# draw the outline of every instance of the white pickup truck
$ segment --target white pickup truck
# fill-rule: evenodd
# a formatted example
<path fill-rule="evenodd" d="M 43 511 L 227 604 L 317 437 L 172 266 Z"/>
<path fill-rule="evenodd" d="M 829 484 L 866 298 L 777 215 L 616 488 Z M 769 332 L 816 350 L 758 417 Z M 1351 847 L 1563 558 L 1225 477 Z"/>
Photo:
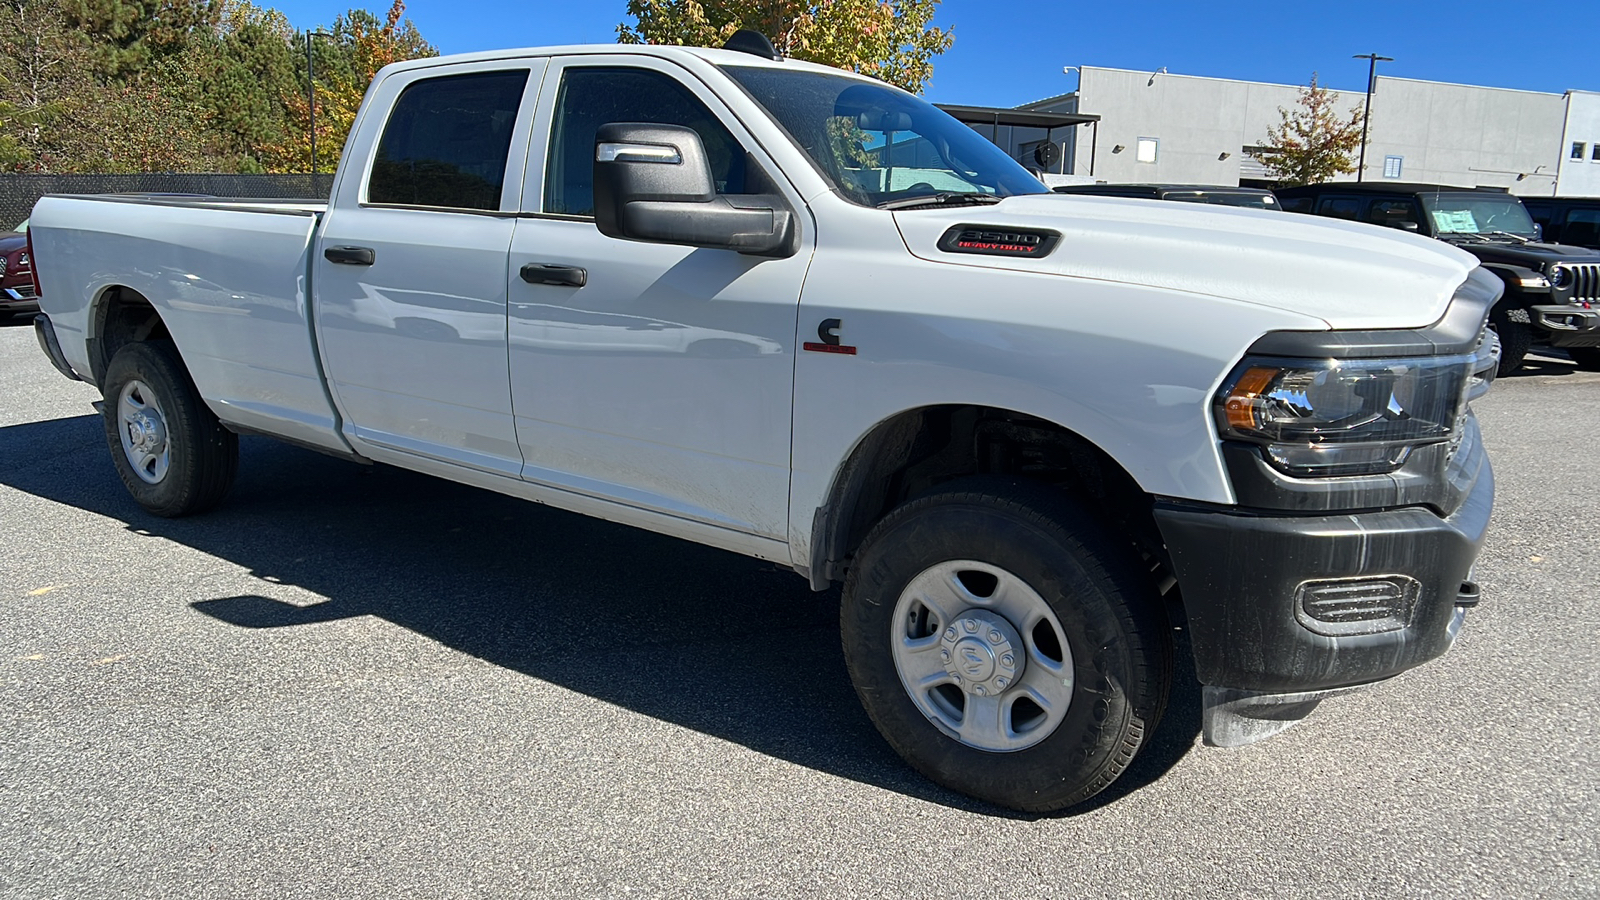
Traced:
<path fill-rule="evenodd" d="M 854 74 L 775 57 L 747 34 L 736 49 L 582 46 L 485 53 L 397 63 L 376 76 L 355 123 L 328 203 L 52 195 L 38 202 L 30 228 L 42 297 L 39 340 L 59 370 L 100 387 L 110 456 L 133 497 L 153 515 L 184 516 L 218 504 L 236 472 L 237 434 L 264 434 L 351 459 L 403 467 L 792 566 L 819 591 L 842 581 L 842 637 L 850 675 L 873 722 L 909 763 L 942 785 L 1003 806 L 1036 811 L 1069 807 L 1108 787 L 1130 764 L 1167 705 L 1175 627 L 1188 632 L 1210 743 L 1241 744 L 1280 730 L 1333 691 L 1386 678 L 1446 652 L 1478 592 L 1469 575 L 1491 515 L 1493 479 L 1468 402 L 1489 387 L 1496 345 L 1484 321 L 1501 288 L 1468 254 L 1433 240 L 1366 225 L 1251 210 L 1054 194 L 977 133 L 912 95 Z"/>

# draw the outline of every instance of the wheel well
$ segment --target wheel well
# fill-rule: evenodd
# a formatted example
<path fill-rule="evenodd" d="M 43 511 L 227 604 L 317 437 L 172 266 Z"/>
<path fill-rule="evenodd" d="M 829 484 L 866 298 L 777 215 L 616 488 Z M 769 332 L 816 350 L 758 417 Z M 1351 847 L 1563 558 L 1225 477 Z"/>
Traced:
<path fill-rule="evenodd" d="M 858 547 L 872 526 L 894 508 L 950 480 L 973 475 L 998 475 L 1046 483 L 1071 494 L 1099 519 L 1122 534 L 1150 563 L 1152 574 L 1163 593 L 1171 586 L 1170 565 L 1153 514 L 1153 500 L 1115 460 L 1088 440 L 1052 422 L 1008 410 L 964 405 L 927 407 L 901 413 L 880 424 L 858 445 L 837 477 L 827 504 L 818 512 L 814 524 L 811 579 L 819 589 L 842 577 Z"/>
<path fill-rule="evenodd" d="M 119 349 L 129 343 L 161 339 L 170 340 L 171 336 L 159 314 L 149 300 L 133 289 L 125 287 L 112 287 L 103 293 L 92 316 L 93 328 L 87 343 L 93 377 L 97 385 L 102 384 L 109 363 Z"/>

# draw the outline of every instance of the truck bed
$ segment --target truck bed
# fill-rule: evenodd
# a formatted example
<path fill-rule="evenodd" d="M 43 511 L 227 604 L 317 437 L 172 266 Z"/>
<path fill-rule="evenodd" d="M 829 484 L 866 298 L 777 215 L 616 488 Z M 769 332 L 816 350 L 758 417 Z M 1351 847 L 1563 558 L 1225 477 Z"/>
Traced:
<path fill-rule="evenodd" d="M 105 324 L 89 320 L 95 300 L 111 290 L 136 292 L 156 308 L 207 403 L 222 421 L 241 430 L 259 430 L 330 450 L 347 451 L 323 380 L 310 313 L 310 248 L 325 202 L 160 195 L 54 195 L 43 198 L 35 209 L 30 228 L 41 265 L 42 308 L 59 331 L 69 363 L 86 378 L 99 378 L 93 347 Z"/>

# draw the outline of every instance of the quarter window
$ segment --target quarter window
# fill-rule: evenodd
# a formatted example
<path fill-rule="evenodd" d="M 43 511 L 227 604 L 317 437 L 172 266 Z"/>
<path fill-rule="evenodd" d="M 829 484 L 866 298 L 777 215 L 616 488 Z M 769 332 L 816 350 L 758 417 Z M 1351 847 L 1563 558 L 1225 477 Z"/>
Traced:
<path fill-rule="evenodd" d="M 1319 203 L 1316 211 L 1318 215 L 1344 219 L 1355 220 L 1359 218 L 1362 202 L 1361 198 L 1349 197 L 1324 197 Z"/>
<path fill-rule="evenodd" d="M 405 88 L 397 100 L 381 138 L 367 188 L 368 203 L 494 211 L 499 209 L 515 122 L 529 73 L 524 70 L 465 74 L 418 81 Z"/>
<path fill-rule="evenodd" d="M 587 67 L 566 69 L 557 103 L 548 159 L 544 212 L 577 216 L 593 216 L 593 174 L 596 133 L 601 125 L 619 122 L 673 125 L 691 128 L 699 135 L 705 147 L 714 182 L 720 193 L 737 194 L 746 192 L 746 155 L 743 147 L 712 112 L 685 87 L 664 73 L 637 68 Z"/>

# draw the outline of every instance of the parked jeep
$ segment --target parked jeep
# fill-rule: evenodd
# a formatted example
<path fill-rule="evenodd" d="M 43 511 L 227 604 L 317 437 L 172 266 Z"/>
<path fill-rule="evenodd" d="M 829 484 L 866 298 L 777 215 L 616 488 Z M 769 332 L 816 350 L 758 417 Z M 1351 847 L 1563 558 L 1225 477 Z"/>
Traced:
<path fill-rule="evenodd" d="M 1330 183 L 1277 190 L 1284 209 L 1396 228 L 1436 237 L 1471 253 L 1505 283 L 1505 292 L 1491 312 L 1490 323 L 1498 332 L 1503 350 L 1498 374 L 1516 371 L 1533 345 L 1561 347 L 1583 368 L 1600 369 L 1600 284 L 1600 252 L 1579 246 L 1546 242 L 1520 199 L 1501 190 L 1398 183 Z"/>
<path fill-rule="evenodd" d="M 1155 199 L 1274 210 L 1281 208 L 1272 192 L 1259 188 L 1218 185 L 1174 184 L 1127 184 L 1097 183 L 1059 186 L 1052 189 L 1057 193 L 1098 195 L 1140 199 Z"/>

